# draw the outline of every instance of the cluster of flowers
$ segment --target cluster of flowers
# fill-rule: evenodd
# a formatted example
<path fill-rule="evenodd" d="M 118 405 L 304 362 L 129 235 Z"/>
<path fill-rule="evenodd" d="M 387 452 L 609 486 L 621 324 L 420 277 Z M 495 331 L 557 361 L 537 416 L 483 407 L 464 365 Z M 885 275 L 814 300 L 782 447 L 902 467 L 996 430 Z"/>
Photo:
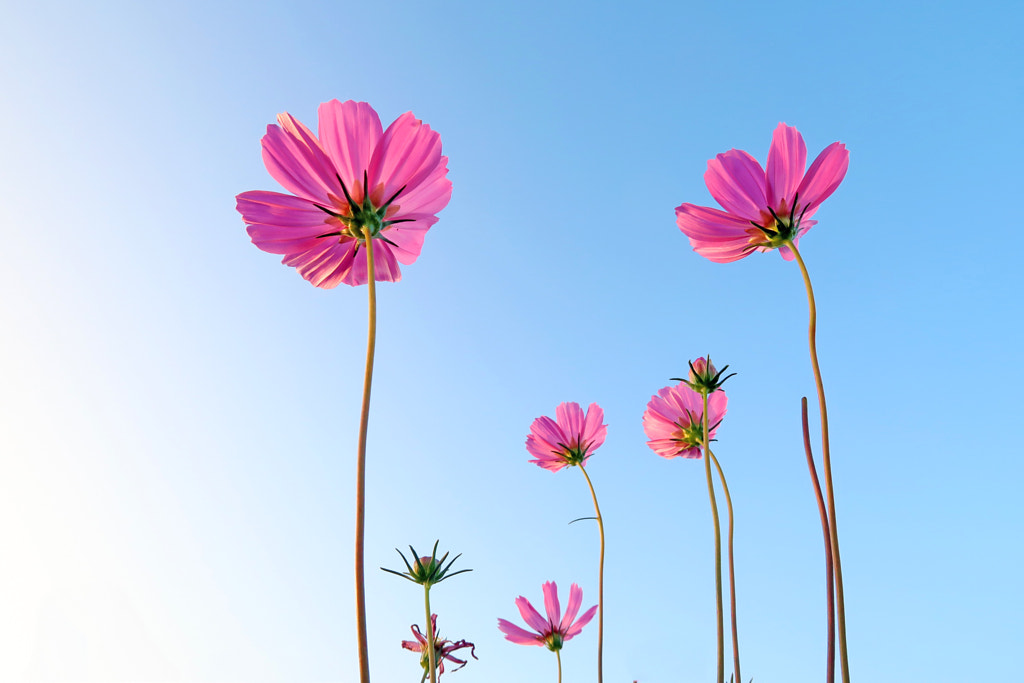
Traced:
<path fill-rule="evenodd" d="M 251 190 L 237 196 L 237 205 L 253 243 L 266 252 L 282 255 L 284 262 L 317 288 L 368 284 L 370 317 L 366 375 L 358 451 L 356 535 L 357 616 L 361 682 L 369 683 L 363 580 L 363 532 L 365 445 L 375 334 L 375 282 L 401 280 L 400 264 L 409 265 L 418 259 L 426 233 L 450 199 L 452 188 L 439 134 L 407 112 L 385 129 L 370 104 L 332 100 L 320 106 L 317 135 L 288 114 L 281 114 L 261 140 L 266 170 L 291 194 Z M 806 401 L 804 407 L 806 452 L 819 500 L 825 539 L 829 594 L 828 681 L 833 681 L 833 590 L 836 599 L 843 680 L 849 683 L 838 538 L 829 461 L 827 415 L 815 348 L 815 308 L 809 276 L 796 245 L 816 221 L 811 217 L 844 179 L 850 158 L 844 144 L 832 143 L 806 169 L 807 149 L 797 129 L 780 123 L 775 131 L 765 168 L 747 152 L 732 149 L 709 161 L 704 179 L 712 196 L 724 210 L 685 203 L 676 208 L 676 222 L 696 252 L 715 262 L 732 262 L 757 251 L 778 250 L 784 259 L 797 261 L 806 284 L 810 311 L 809 342 L 819 399 L 827 504 L 821 496 L 806 434 Z M 542 645 L 557 653 L 597 615 L 598 619 L 598 682 L 602 680 L 604 526 L 593 485 L 585 468 L 588 460 L 606 439 L 603 410 L 595 402 L 584 412 L 576 402 L 558 405 L 555 418 L 539 417 L 533 422 L 525 445 L 535 464 L 552 472 L 578 466 L 592 494 L 601 539 L 598 603 L 580 615 L 584 592 L 573 582 L 563 615 L 554 581 L 543 584 L 545 618 L 522 595 L 514 601 L 530 631 L 501 618 L 497 626 L 513 644 Z M 711 466 L 715 465 L 729 510 L 729 564 L 735 680 L 740 681 L 732 541 L 732 503 L 722 469 L 710 446 L 728 408 L 721 375 L 708 357 L 692 360 L 688 377 L 656 392 L 642 418 L 650 449 L 664 458 L 703 458 L 715 531 L 718 656 L 718 683 L 723 681 L 723 631 L 720 532 Z M 437 557 L 437 543 L 431 556 L 421 556 L 410 546 L 412 562 L 402 556 L 407 572 L 385 570 L 424 586 L 426 633 L 413 624 L 414 641 L 402 641 L 402 647 L 420 654 L 424 680 L 435 682 L 447 662 L 463 667 L 476 648 L 471 642 L 439 637 L 436 614 L 430 610 L 430 586 L 467 570 L 449 572 L 456 558 Z"/>

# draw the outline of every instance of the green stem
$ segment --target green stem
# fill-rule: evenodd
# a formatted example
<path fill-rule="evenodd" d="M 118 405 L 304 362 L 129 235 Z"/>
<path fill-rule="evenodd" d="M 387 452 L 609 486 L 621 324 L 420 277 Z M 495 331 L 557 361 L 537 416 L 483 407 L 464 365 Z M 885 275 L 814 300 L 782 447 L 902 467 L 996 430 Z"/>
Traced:
<path fill-rule="evenodd" d="M 717 619 L 717 683 L 724 683 L 724 644 L 723 621 L 722 577 L 721 564 L 721 539 L 719 517 L 711 472 L 709 440 L 708 407 L 708 395 L 703 393 L 703 442 L 706 476 L 713 521 L 715 542 L 716 615 Z"/>
<path fill-rule="evenodd" d="M 598 683 L 603 683 L 603 586 L 605 550 L 605 534 L 602 517 L 593 485 L 585 469 L 581 463 L 580 469 L 586 479 L 593 501 L 600 534 L 599 576 L 598 647 Z"/>
<path fill-rule="evenodd" d="M 556 656 L 558 667 L 558 683 L 562 683 L 562 667 L 560 657 L 560 650 L 556 650 Z"/>
<path fill-rule="evenodd" d="M 427 638 L 428 665 L 431 683 L 437 683 L 436 672 L 435 636 L 431 616 L 431 611 L 429 597 L 430 586 L 428 582 L 424 584 L 425 596 L 426 626 Z"/>
<path fill-rule="evenodd" d="M 826 402 L 816 348 L 816 307 L 810 278 L 805 264 L 795 244 L 791 241 L 786 244 L 792 251 L 800 268 L 807 292 L 809 308 L 809 344 L 810 354 L 817 392 L 821 425 L 822 456 L 830 530 L 831 549 L 834 565 L 834 574 L 839 640 L 840 660 L 844 683 L 850 683 L 845 620 L 845 606 L 835 504 L 831 466 L 827 412 Z"/>
<path fill-rule="evenodd" d="M 355 573 L 356 587 L 358 651 L 361 683 L 370 683 L 367 636 L 364 563 L 366 443 L 376 334 L 376 303 L 374 262 L 372 238 L 365 239 L 368 274 L 369 310 L 367 356 L 363 390 L 363 396 L 358 439 L 357 458 L 356 524 L 355 537 Z"/>
<path fill-rule="evenodd" d="M 739 646 L 738 640 L 737 605 L 734 560 L 734 520 L 733 507 L 730 494 L 722 468 L 714 453 L 708 450 L 710 457 L 717 470 L 726 500 L 729 517 L 727 538 L 730 592 L 732 640 L 735 677 L 735 682 L 741 682 Z"/>
<path fill-rule="evenodd" d="M 824 540 L 826 568 L 827 603 L 827 642 L 826 665 L 826 683 L 834 683 L 835 677 L 835 614 L 833 572 L 834 568 L 832 557 L 828 516 L 812 454 L 808 423 L 807 399 L 803 396 L 801 401 L 802 411 L 802 428 L 805 452 L 819 510 Z"/>

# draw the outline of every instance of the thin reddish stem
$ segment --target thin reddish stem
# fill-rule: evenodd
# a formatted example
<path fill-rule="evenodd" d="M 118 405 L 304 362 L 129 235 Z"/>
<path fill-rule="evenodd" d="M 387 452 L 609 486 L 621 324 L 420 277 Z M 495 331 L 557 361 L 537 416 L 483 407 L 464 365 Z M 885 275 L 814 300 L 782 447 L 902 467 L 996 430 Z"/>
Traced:
<path fill-rule="evenodd" d="M 709 450 L 710 457 L 717 470 L 720 479 L 727 504 L 727 508 L 729 516 L 727 537 L 730 592 L 732 641 L 735 676 L 734 681 L 742 681 L 740 670 L 740 660 L 738 636 L 737 604 L 734 559 L 734 515 L 731 497 L 723 471 L 715 455 Z"/>
<path fill-rule="evenodd" d="M 835 677 L 835 614 L 832 553 L 828 517 L 813 457 L 809 434 L 807 401 L 806 397 L 802 397 L 801 403 L 803 436 L 806 456 L 808 465 L 821 519 L 825 550 L 827 599 L 827 626 L 828 630 L 827 651 L 827 683 L 834 683 Z"/>
<path fill-rule="evenodd" d="M 812 285 L 806 266 L 795 244 L 791 241 L 786 243 L 794 255 L 801 270 L 808 298 L 809 312 L 809 347 L 818 398 L 821 428 L 822 454 L 832 553 L 834 565 L 834 576 L 836 599 L 840 660 L 844 683 L 850 683 L 849 665 L 847 647 L 845 616 L 845 605 L 834 493 L 829 443 L 829 434 L 826 401 L 816 347 L 816 308 Z"/>

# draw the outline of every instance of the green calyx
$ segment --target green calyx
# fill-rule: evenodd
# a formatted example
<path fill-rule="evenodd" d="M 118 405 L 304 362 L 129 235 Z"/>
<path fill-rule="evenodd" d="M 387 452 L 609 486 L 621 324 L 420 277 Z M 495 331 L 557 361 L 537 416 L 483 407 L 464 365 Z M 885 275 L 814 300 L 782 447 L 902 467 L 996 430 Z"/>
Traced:
<path fill-rule="evenodd" d="M 376 207 L 370 197 L 367 172 L 364 171 L 363 183 L 364 187 L 362 203 L 358 203 L 353 199 L 346 185 L 339 175 L 336 176 L 341 187 L 347 204 L 338 211 L 316 204 L 317 208 L 331 216 L 344 227 L 337 232 L 326 233 L 317 237 L 330 237 L 349 238 L 361 241 L 377 238 L 393 244 L 381 234 L 383 230 L 397 223 L 409 222 L 414 219 L 386 219 L 387 213 L 401 193 L 406 189 L 404 185 L 380 206 Z"/>
<path fill-rule="evenodd" d="M 546 637 L 545 641 L 545 645 L 550 651 L 557 652 L 563 647 L 563 638 L 561 633 L 555 632 Z"/>
<path fill-rule="evenodd" d="M 457 555 L 445 564 L 449 553 L 445 553 L 441 558 L 437 558 L 437 548 L 440 541 L 436 541 L 431 556 L 422 556 L 410 545 L 413 561 L 407 560 L 402 552 L 396 549 L 407 568 L 408 572 L 401 572 L 381 567 L 382 570 L 402 577 L 415 583 L 429 587 L 455 575 L 471 571 L 471 569 L 465 569 L 450 573 L 449 572 L 453 564 L 462 554 Z"/>

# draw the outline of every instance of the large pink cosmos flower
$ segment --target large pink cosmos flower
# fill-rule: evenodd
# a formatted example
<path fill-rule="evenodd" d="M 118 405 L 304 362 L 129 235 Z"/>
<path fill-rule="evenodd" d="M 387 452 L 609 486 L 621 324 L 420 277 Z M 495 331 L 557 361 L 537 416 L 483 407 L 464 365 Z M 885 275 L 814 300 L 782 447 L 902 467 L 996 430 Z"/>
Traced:
<path fill-rule="evenodd" d="M 575 583 L 571 584 L 569 601 L 565 615 L 561 616 L 556 583 L 552 581 L 544 583 L 543 588 L 547 619 L 543 618 L 525 597 L 519 596 L 515 602 L 523 619 L 537 633 L 532 633 L 503 619 L 498 618 L 498 627 L 505 635 L 506 640 L 514 643 L 528 645 L 543 645 L 552 651 L 559 651 L 563 644 L 580 633 L 585 625 L 591 621 L 598 609 L 597 605 L 592 607 L 573 623 L 582 603 L 582 589 Z"/>
<path fill-rule="evenodd" d="M 748 152 L 732 149 L 710 160 L 704 177 L 708 190 L 725 211 L 686 203 L 676 208 L 677 223 L 695 251 L 713 261 L 723 263 L 739 260 L 755 251 L 768 251 L 777 247 L 785 260 L 795 258 L 786 243 L 796 243 L 817 222 L 810 219 L 821 203 L 832 194 L 842 181 L 848 168 L 849 154 L 843 143 L 835 142 L 824 149 L 805 173 L 806 147 L 803 138 L 796 128 L 780 123 L 774 132 L 767 163 L 767 172 Z"/>
<path fill-rule="evenodd" d="M 703 441 L 703 396 L 682 382 L 676 385 L 664 388 L 651 398 L 643 417 L 644 430 L 649 439 L 648 446 L 659 455 L 666 458 L 682 457 L 687 458 L 701 458 Z M 726 413 L 727 398 L 724 392 L 717 391 L 708 395 L 709 439 L 713 439 L 717 428 Z"/>
<path fill-rule="evenodd" d="M 595 403 L 590 404 L 585 416 L 579 404 L 572 402 L 559 404 L 556 409 L 556 421 L 546 416 L 535 418 L 525 444 L 529 453 L 536 457 L 531 462 L 551 471 L 557 471 L 567 466 L 585 466 L 586 461 L 594 451 L 604 443 L 608 427 L 603 424 L 603 410 Z"/>
<path fill-rule="evenodd" d="M 439 674 L 443 674 L 445 670 L 445 659 L 459 665 L 452 671 L 457 671 L 466 665 L 468 661 L 456 657 L 452 654 L 460 649 L 471 648 L 470 654 L 474 659 L 478 659 L 475 654 L 475 644 L 465 640 L 452 641 L 440 638 L 437 634 L 437 615 L 432 613 L 431 618 L 432 630 L 435 635 L 435 661 L 437 662 Z M 429 668 L 429 656 L 427 644 L 427 636 L 419 629 L 418 625 L 412 625 L 411 630 L 416 640 L 412 641 L 403 640 L 401 644 L 404 649 L 421 653 L 421 663 L 424 669 Z"/>
<path fill-rule="evenodd" d="M 332 100 L 319 106 L 318 136 L 286 112 L 278 116 L 278 125 L 269 125 L 262 142 L 263 159 L 268 172 L 292 195 L 265 191 L 248 191 L 237 196 L 237 205 L 253 243 L 266 252 L 284 255 L 283 264 L 294 267 L 307 281 L 320 288 L 335 288 L 341 281 L 352 286 L 368 283 L 366 256 L 359 251 L 368 236 L 374 239 L 375 281 L 400 281 L 399 262 L 408 266 L 419 257 L 425 234 L 450 199 L 452 184 L 447 178 L 447 157 L 441 154 L 441 136 L 408 112 L 399 117 L 385 131 L 374 108 L 364 102 Z"/>

